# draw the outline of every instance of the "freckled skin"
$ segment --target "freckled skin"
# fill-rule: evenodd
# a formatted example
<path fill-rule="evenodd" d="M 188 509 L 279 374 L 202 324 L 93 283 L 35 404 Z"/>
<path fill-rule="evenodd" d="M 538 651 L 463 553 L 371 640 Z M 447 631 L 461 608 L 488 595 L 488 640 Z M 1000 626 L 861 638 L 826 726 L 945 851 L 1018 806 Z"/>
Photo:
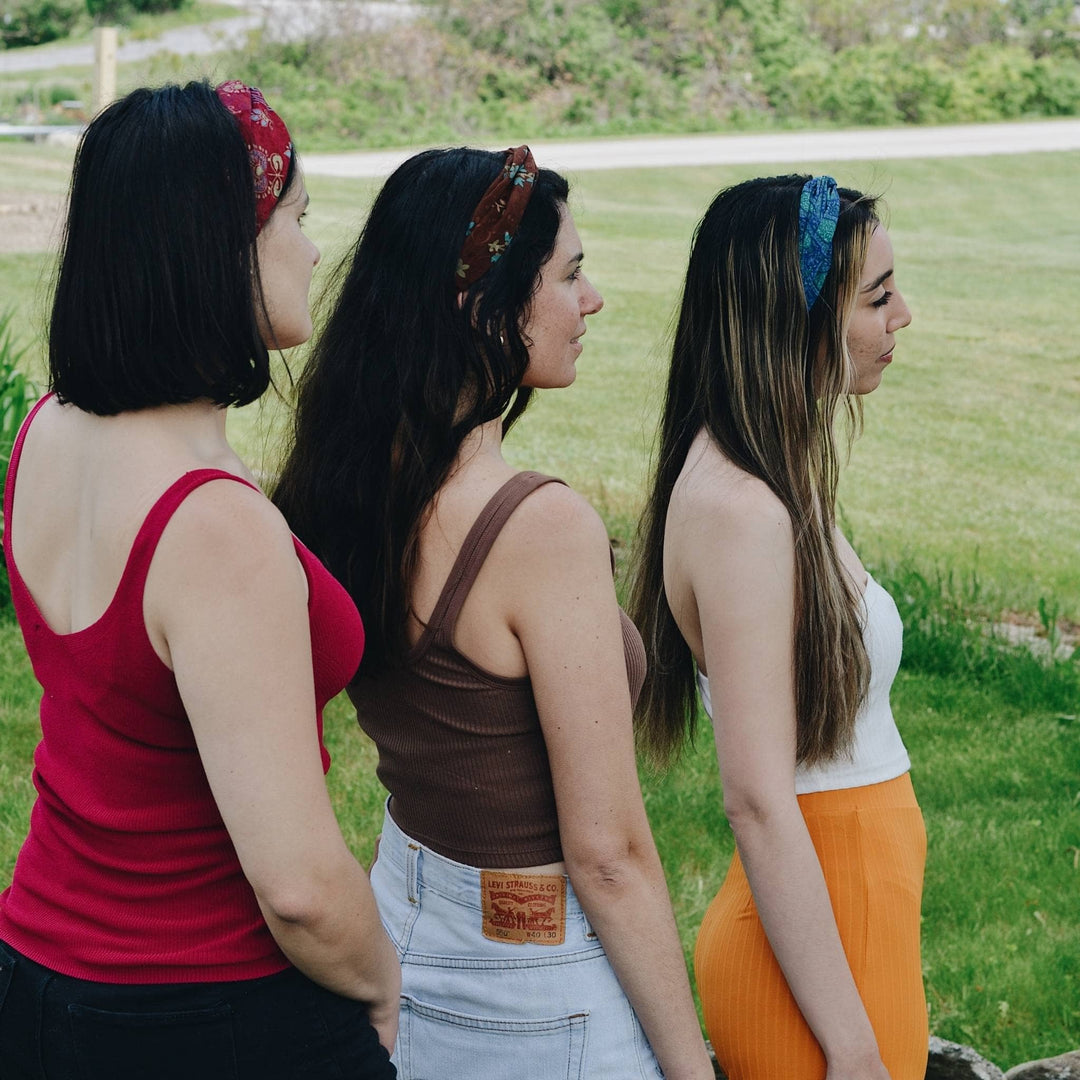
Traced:
<path fill-rule="evenodd" d="M 560 226 L 552 256 L 541 270 L 540 283 L 531 305 L 529 320 L 522 333 L 529 344 L 529 363 L 523 379 L 524 386 L 540 389 L 570 386 L 576 377 L 576 361 L 582 347 L 578 340 L 585 331 L 585 318 L 603 308 L 603 299 L 581 270 L 582 245 L 570 211 L 563 206 Z"/>

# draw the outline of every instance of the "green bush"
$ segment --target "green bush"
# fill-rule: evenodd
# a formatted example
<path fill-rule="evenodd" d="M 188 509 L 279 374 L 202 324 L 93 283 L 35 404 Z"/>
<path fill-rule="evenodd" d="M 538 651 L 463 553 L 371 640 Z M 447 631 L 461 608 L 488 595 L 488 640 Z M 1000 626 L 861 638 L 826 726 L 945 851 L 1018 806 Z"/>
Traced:
<path fill-rule="evenodd" d="M 507 0 L 443 0 L 429 7 L 429 18 L 382 33 L 353 33 L 344 17 L 339 32 L 300 44 L 258 43 L 228 64 L 229 70 L 272 93 L 310 148 L 516 138 L 524 131 L 542 131 L 552 136 L 712 130 L 810 122 L 858 126 L 979 121 L 1080 114 L 1080 30 L 1070 23 L 1060 0 L 976 0 L 943 0 L 936 6 L 914 0 L 909 10 L 884 12 L 871 0 Z"/>
<path fill-rule="evenodd" d="M 973 47 L 955 64 L 926 43 L 881 42 L 847 47 L 827 56 L 818 54 L 798 63 L 770 95 L 770 103 L 779 115 L 793 119 L 821 120 L 844 125 L 870 125 L 973 122 L 1016 119 L 1031 116 L 1065 116 L 1080 113 L 1080 61 L 1065 54 L 1037 58 L 1019 45 L 981 44 Z"/>
<path fill-rule="evenodd" d="M 18 347 L 12 331 L 12 312 L 0 312 L 0 468 L 5 474 L 18 431 L 39 394 L 36 387 L 20 368 L 19 364 L 26 351 L 25 347 Z M 5 561 L 0 560 L 0 614 L 8 612 L 11 606 L 10 589 Z M 0 513 L 0 536 L 2 536 L 2 513 Z"/>
<path fill-rule="evenodd" d="M 1045 646 L 1043 653 L 1015 644 L 1003 633 L 1004 620 L 984 593 L 977 573 L 966 577 L 938 569 L 929 572 L 906 563 L 874 567 L 875 578 L 893 595 L 904 625 L 903 664 L 908 671 L 955 679 L 972 685 L 995 684 L 1008 704 L 1027 710 L 1053 710 L 1073 716 L 1080 701 L 1080 647 L 1070 651 L 1062 648 L 1058 605 L 1044 598 L 1039 601 L 1040 634 Z"/>
<path fill-rule="evenodd" d="M 85 0 L 87 9 L 97 22 L 126 22 L 130 15 L 142 13 L 159 13 L 176 10 L 189 4 L 192 0 Z"/>
<path fill-rule="evenodd" d="M 37 45 L 58 39 L 67 35 L 83 9 L 81 0 L 9 0 L 0 3 L 0 44 L 7 48 Z"/>

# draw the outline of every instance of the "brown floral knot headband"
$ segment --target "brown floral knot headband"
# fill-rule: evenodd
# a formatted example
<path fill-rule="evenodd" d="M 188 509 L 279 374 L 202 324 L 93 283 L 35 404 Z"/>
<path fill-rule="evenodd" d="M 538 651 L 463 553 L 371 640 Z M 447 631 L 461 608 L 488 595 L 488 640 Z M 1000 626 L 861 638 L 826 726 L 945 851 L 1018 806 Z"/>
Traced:
<path fill-rule="evenodd" d="M 459 258 L 455 279 L 457 289 L 463 292 L 483 276 L 502 256 L 516 234 L 534 188 L 538 170 L 529 146 L 523 145 L 506 151 L 506 158 L 501 172 L 484 193 L 472 215 Z"/>

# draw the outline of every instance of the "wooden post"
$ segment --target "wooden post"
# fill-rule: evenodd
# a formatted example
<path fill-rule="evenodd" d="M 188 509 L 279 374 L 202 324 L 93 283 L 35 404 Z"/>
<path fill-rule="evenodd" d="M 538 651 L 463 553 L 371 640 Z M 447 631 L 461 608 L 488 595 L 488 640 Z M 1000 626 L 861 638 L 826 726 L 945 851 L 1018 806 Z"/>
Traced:
<path fill-rule="evenodd" d="M 94 74 L 92 112 L 94 116 L 114 100 L 116 96 L 118 35 L 116 27 L 96 27 L 93 32 L 94 54 Z"/>

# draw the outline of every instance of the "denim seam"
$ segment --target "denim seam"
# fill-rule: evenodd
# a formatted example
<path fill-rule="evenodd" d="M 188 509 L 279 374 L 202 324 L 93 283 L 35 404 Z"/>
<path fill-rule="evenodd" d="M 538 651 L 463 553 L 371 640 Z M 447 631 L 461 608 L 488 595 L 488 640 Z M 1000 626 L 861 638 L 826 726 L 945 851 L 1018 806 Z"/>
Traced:
<path fill-rule="evenodd" d="M 44 1001 L 47 989 L 54 980 L 54 976 L 51 972 L 41 982 L 36 1004 L 35 1035 L 40 1070 L 43 1077 L 48 1075 L 45 1068 L 43 1031 L 44 1015 Z M 71 1021 L 70 1014 L 68 1018 L 69 1032 Z"/>
<path fill-rule="evenodd" d="M 598 946 L 591 949 L 567 953 L 558 953 L 551 956 L 511 957 L 487 957 L 481 958 L 461 957 L 405 952 L 402 958 L 402 964 L 412 964 L 416 966 L 464 970 L 516 970 L 551 967 L 561 967 L 574 964 L 591 962 L 605 957 L 603 950 Z"/>
<path fill-rule="evenodd" d="M 407 954 L 414 926 L 421 912 L 419 860 L 421 856 L 421 850 L 416 846 L 410 843 L 408 847 L 405 870 L 406 892 L 406 898 L 409 903 L 409 912 L 402 929 L 400 941 L 398 944 L 399 958 Z"/>

